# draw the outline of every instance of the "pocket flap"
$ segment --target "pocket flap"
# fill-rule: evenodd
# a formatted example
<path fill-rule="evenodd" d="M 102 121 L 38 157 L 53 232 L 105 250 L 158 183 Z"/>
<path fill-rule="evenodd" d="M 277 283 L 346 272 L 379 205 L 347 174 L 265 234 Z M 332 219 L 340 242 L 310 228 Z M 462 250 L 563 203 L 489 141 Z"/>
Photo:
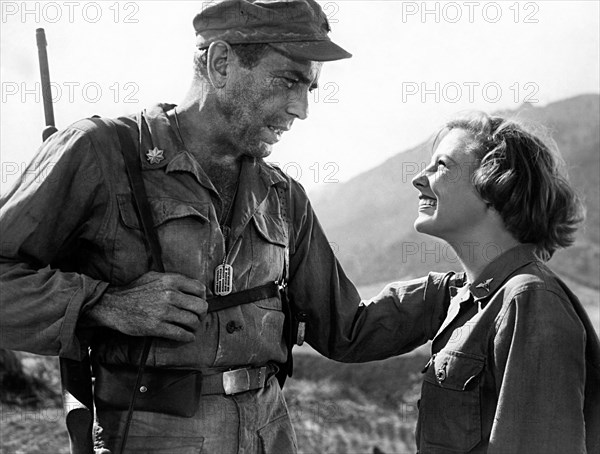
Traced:
<path fill-rule="evenodd" d="M 287 235 L 283 220 L 279 216 L 261 212 L 257 212 L 253 217 L 253 221 L 256 228 L 261 237 L 268 242 L 282 246 L 287 248 L 288 244 Z"/>
<path fill-rule="evenodd" d="M 441 387 L 461 391 L 466 390 L 470 383 L 474 382 L 482 372 L 485 365 L 485 357 L 454 351 L 440 351 L 434 358 L 431 366 L 432 371 L 425 376 L 426 380 Z"/>
<path fill-rule="evenodd" d="M 187 217 L 194 217 L 203 222 L 208 222 L 207 207 L 203 204 L 195 202 L 188 202 L 166 197 L 160 198 L 149 198 L 149 204 L 152 212 L 153 222 L 154 226 L 158 226 L 169 220 L 177 219 Z M 133 197 L 129 194 L 118 194 L 117 198 L 119 210 L 123 223 L 128 227 L 136 229 L 140 229 L 138 218 L 133 203 Z"/>

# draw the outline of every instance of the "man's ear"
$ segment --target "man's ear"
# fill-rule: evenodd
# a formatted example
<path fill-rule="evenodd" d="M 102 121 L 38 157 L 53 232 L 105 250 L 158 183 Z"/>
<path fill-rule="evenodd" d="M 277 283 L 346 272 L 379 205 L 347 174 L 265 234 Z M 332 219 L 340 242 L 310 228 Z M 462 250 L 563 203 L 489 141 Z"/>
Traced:
<path fill-rule="evenodd" d="M 209 46 L 207 58 L 207 75 L 212 85 L 216 88 L 222 88 L 225 86 L 229 73 L 230 69 L 229 65 L 233 62 L 233 52 L 230 45 L 224 41 L 215 41 Z"/>

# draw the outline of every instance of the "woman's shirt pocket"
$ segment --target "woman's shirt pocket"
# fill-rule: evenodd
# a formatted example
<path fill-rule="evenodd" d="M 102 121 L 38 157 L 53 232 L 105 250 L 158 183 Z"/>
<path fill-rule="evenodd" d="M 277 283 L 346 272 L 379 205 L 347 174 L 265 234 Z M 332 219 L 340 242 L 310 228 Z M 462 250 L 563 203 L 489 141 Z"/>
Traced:
<path fill-rule="evenodd" d="M 420 451 L 424 453 L 431 452 L 468 452 L 480 443 L 482 435 L 481 410 L 481 376 L 485 366 L 485 357 L 456 351 L 442 351 L 433 356 L 425 373 L 419 410 Z"/>

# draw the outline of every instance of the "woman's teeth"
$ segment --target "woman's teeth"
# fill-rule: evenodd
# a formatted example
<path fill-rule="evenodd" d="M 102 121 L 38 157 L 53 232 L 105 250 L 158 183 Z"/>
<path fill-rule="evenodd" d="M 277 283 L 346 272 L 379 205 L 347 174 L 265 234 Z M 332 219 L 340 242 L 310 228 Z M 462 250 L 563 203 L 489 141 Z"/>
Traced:
<path fill-rule="evenodd" d="M 419 204 L 421 206 L 437 207 L 437 200 L 431 199 L 420 199 Z"/>

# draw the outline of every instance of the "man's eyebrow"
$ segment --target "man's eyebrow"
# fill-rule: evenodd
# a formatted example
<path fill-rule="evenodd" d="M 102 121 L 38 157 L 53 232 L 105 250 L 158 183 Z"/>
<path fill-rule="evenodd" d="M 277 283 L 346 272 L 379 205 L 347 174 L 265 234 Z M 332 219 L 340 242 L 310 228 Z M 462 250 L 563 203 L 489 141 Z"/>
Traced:
<path fill-rule="evenodd" d="M 305 84 L 310 86 L 311 89 L 315 89 L 318 88 L 318 84 L 315 81 L 314 83 L 302 72 L 298 70 L 290 69 L 283 69 L 285 70 L 276 71 L 276 73 L 282 74 L 291 75 L 295 76 L 299 81 Z"/>

